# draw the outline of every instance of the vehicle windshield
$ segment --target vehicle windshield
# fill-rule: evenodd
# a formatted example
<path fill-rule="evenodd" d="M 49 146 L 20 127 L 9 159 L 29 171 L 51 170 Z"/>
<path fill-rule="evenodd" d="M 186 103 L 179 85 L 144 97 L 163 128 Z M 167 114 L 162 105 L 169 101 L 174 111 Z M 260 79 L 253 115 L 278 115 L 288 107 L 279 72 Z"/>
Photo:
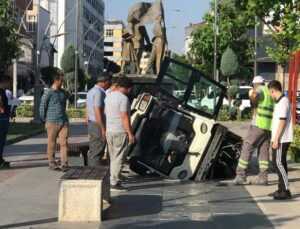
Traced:
<path fill-rule="evenodd" d="M 171 59 L 170 58 L 166 58 L 163 64 L 162 69 L 159 74 L 157 81 L 157 83 L 162 93 L 178 101 L 182 105 L 194 111 L 210 118 L 216 118 L 221 107 L 223 99 L 226 93 L 226 88 L 220 84 L 208 77 L 207 77 L 199 71 L 189 66 Z M 171 81 L 173 84 L 174 90 L 171 95 L 165 87 L 165 83 L 170 83 Z"/>

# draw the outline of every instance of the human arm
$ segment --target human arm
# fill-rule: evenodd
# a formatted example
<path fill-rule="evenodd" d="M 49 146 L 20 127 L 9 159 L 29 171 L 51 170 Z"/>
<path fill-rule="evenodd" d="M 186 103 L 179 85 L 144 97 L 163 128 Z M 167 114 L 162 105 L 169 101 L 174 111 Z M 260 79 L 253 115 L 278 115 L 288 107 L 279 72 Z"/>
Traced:
<path fill-rule="evenodd" d="M 106 127 L 104 123 L 104 108 L 98 107 L 94 107 L 94 112 L 97 124 L 98 124 L 101 129 L 102 136 L 102 140 L 105 141 L 106 141 Z"/>
<path fill-rule="evenodd" d="M 88 106 L 86 103 L 85 112 L 85 119 L 87 126 L 89 122 L 88 108 Z"/>
<path fill-rule="evenodd" d="M 1 95 L 0 98 L 0 114 L 1 114 L 5 113 L 5 109 L 3 103 Z"/>
<path fill-rule="evenodd" d="M 130 122 L 130 118 L 127 111 L 121 111 L 121 118 L 123 126 L 126 131 L 127 135 L 128 133 L 129 142 L 130 144 L 134 144 L 135 142 L 135 136 L 133 134 Z"/>
<path fill-rule="evenodd" d="M 272 148 L 274 149 L 278 149 L 279 145 L 279 140 L 283 132 L 284 128 L 286 124 L 286 119 L 280 119 L 278 126 L 278 127 L 274 140 L 272 144 Z"/>
<path fill-rule="evenodd" d="M 46 120 L 46 117 L 48 106 L 49 101 L 50 97 L 50 96 L 49 92 L 45 92 L 47 93 L 44 93 L 41 99 L 40 108 L 39 107 L 40 117 L 43 122 L 47 121 Z"/>

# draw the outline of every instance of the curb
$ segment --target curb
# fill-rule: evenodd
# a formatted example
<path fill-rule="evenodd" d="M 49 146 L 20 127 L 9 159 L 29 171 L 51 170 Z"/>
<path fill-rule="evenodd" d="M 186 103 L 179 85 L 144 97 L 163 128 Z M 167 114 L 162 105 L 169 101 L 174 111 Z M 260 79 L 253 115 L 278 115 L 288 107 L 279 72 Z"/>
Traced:
<path fill-rule="evenodd" d="M 39 129 L 41 130 L 38 130 L 31 132 L 27 134 L 22 135 L 17 137 L 12 138 L 6 141 L 6 145 L 10 145 L 18 142 L 29 138 L 43 133 L 46 131 L 43 129 Z"/>

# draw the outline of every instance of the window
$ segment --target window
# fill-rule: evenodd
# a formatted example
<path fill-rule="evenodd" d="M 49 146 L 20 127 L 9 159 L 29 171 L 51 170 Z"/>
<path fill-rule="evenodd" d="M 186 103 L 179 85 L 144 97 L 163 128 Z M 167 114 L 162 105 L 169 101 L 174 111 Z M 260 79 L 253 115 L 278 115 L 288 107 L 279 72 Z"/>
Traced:
<path fill-rule="evenodd" d="M 106 42 L 105 41 L 104 46 L 109 47 L 113 47 L 113 42 Z"/>
<path fill-rule="evenodd" d="M 28 31 L 31 32 L 35 32 L 36 30 L 36 16 L 29 16 L 28 19 Z"/>
<path fill-rule="evenodd" d="M 113 52 L 104 52 L 104 56 L 113 56 Z"/>
<path fill-rule="evenodd" d="M 112 29 L 107 29 L 106 32 L 106 37 L 113 37 L 114 34 Z"/>

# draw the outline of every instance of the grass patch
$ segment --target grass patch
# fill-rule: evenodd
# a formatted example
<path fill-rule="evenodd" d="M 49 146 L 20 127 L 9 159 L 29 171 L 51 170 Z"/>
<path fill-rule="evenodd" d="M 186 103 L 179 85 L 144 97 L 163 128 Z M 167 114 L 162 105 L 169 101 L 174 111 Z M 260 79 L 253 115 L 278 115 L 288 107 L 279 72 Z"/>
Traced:
<path fill-rule="evenodd" d="M 9 140 L 25 135 L 36 132 L 36 131 L 41 130 L 44 128 L 44 125 L 39 123 L 19 123 L 11 122 L 10 125 L 7 137 L 7 140 Z"/>

